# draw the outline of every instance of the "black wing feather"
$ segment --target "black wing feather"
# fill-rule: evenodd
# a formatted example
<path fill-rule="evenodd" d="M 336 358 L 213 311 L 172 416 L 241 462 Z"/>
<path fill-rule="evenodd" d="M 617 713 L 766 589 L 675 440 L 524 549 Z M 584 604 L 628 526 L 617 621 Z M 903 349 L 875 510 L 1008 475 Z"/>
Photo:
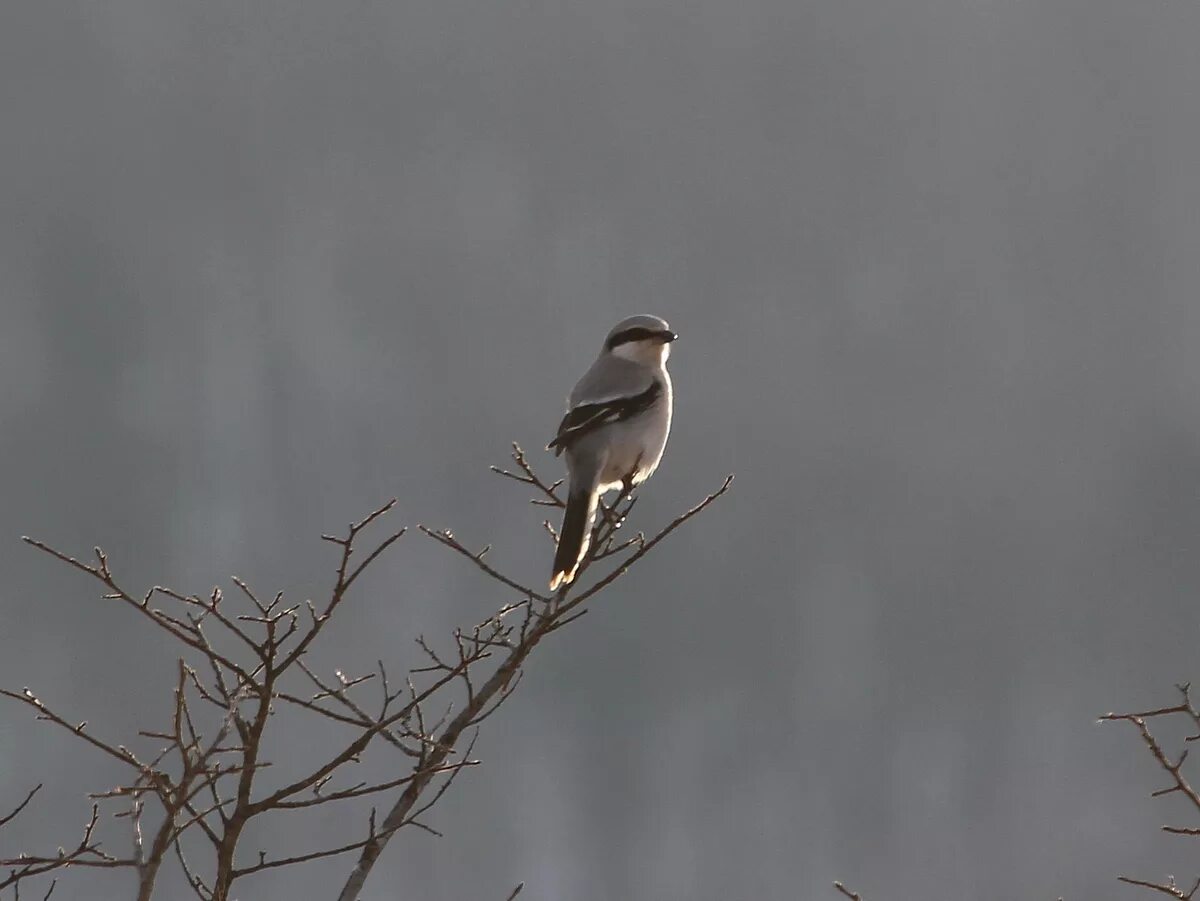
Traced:
<path fill-rule="evenodd" d="M 558 455 L 581 438 L 610 423 L 627 419 L 649 408 L 661 395 L 663 386 L 656 378 L 646 390 L 636 395 L 593 404 L 582 404 L 571 409 L 562 419 L 555 438 L 546 446 Z"/>

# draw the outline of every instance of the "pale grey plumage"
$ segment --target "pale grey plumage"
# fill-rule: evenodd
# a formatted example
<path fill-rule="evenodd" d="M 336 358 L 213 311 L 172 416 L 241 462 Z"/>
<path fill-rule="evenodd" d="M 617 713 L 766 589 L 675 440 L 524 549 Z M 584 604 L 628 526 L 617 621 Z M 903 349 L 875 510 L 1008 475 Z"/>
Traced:
<path fill-rule="evenodd" d="M 673 401 L 673 386 L 665 365 L 675 336 L 663 318 L 641 314 L 621 321 L 609 334 L 599 356 L 571 392 L 568 410 L 550 447 L 558 453 L 566 450 L 569 473 L 569 496 L 550 583 L 552 590 L 573 580 L 586 553 L 599 495 L 626 484 L 637 485 L 653 474 L 661 459 L 670 430 Z"/>

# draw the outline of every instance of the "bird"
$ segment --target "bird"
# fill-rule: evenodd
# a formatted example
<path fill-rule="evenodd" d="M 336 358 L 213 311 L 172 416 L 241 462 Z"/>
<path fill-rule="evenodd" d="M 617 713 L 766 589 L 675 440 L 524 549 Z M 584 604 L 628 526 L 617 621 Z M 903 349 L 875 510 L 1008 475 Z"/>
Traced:
<path fill-rule="evenodd" d="M 646 481 L 657 469 L 666 445 L 672 421 L 673 386 L 666 364 L 677 335 L 659 316 L 640 314 L 623 319 L 611 329 L 596 360 L 577 383 L 569 396 L 567 411 L 547 448 L 557 456 L 565 452 L 568 471 L 568 496 L 549 583 L 551 592 L 573 582 L 588 551 L 599 498 L 606 492 L 623 487 L 629 489 Z"/>

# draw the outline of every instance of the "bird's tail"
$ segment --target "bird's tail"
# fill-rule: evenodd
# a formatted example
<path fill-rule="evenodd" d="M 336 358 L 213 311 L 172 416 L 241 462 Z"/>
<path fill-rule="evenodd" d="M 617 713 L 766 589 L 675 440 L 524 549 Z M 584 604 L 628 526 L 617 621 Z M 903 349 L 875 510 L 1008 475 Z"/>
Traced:
<path fill-rule="evenodd" d="M 569 496 L 559 536 L 549 587 L 553 591 L 573 581 L 590 543 L 592 525 L 597 505 L 597 496 L 594 490 L 573 488 Z"/>

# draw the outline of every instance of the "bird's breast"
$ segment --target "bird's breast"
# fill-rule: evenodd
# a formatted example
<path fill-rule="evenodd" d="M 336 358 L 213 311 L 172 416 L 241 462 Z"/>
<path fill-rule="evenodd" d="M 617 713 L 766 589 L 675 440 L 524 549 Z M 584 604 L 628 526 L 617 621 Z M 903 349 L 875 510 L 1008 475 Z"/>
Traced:
<path fill-rule="evenodd" d="M 615 423 L 610 426 L 607 458 L 600 478 L 605 490 L 619 487 L 631 474 L 635 483 L 642 482 L 654 473 L 662 457 L 670 430 L 672 413 L 672 388 L 669 378 L 664 378 L 664 392 L 651 408 L 632 419 Z"/>

